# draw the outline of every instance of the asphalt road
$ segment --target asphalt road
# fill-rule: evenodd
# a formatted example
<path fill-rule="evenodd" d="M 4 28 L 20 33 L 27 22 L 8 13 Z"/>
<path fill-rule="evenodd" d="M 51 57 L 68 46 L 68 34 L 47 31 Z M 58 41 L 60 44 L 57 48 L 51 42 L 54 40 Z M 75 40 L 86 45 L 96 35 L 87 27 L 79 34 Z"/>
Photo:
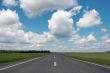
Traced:
<path fill-rule="evenodd" d="M 57 54 L 50 54 L 47 56 L 32 60 L 22 63 L 16 65 L 12 65 L 8 66 L 10 65 L 6 66 L 8 65 L 2 67 L 1 65 L 0 69 L 0 73 L 110 73 L 110 69 L 108 68 L 101 67 L 96 65 L 86 63 L 71 59 L 72 58 L 68 58 Z"/>

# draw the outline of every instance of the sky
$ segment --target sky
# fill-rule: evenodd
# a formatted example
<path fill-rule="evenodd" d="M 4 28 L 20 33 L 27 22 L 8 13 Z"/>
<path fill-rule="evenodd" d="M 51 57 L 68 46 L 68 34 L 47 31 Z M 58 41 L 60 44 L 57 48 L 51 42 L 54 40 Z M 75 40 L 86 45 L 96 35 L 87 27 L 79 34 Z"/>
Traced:
<path fill-rule="evenodd" d="M 110 14 L 110 0 L 62 0 L 0 0 L 0 49 L 3 50 L 48 50 L 56 52 L 99 52 L 110 51 L 110 30 L 109 32 L 110 26 L 109 28 L 110 23 L 109 21 L 110 17 L 109 12 Z"/>

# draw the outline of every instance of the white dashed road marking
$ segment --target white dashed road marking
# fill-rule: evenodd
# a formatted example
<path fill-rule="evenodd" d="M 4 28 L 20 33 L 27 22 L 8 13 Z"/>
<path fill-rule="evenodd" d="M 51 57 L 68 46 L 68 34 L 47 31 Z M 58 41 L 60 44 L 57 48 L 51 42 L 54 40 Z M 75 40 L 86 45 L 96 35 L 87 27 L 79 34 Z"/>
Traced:
<path fill-rule="evenodd" d="M 54 67 L 58 66 L 57 65 L 56 61 L 55 63 L 54 61 Z"/>

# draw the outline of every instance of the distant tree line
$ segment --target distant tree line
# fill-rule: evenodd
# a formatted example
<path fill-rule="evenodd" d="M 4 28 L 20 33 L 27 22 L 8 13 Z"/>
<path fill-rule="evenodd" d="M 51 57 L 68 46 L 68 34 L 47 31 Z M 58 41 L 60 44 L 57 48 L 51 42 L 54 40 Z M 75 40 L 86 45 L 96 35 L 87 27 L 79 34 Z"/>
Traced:
<path fill-rule="evenodd" d="M 48 50 L 39 50 L 41 51 L 31 50 L 25 51 L 21 50 L 17 51 L 19 50 L 0 50 L 0 53 L 50 53 L 50 51 Z"/>
<path fill-rule="evenodd" d="M 110 53 L 110 51 L 105 51 L 108 53 Z"/>

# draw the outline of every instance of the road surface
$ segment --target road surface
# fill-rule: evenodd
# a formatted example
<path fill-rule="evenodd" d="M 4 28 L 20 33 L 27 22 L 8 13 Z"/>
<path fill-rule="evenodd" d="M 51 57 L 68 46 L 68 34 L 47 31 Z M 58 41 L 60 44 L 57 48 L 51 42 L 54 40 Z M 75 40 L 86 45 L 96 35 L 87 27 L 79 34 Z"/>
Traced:
<path fill-rule="evenodd" d="M 0 67 L 0 73 L 110 73 L 110 69 L 108 68 L 106 68 L 95 65 L 82 62 L 69 58 L 56 54 L 50 54 L 47 56 L 43 57 L 36 59 L 35 59 L 25 62 L 19 64 L 19 63 L 17 64 Z"/>

